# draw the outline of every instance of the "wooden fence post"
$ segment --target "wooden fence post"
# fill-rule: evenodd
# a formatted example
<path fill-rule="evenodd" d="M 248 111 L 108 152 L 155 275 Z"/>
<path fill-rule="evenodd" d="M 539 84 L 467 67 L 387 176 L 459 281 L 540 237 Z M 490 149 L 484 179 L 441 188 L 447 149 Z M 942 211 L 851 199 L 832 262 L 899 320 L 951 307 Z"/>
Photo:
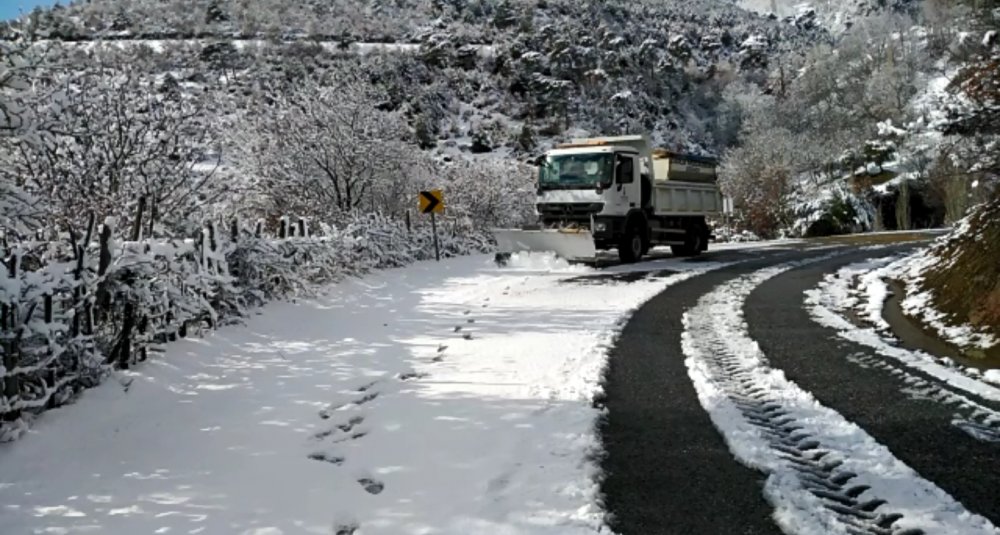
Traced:
<path fill-rule="evenodd" d="M 131 241 L 139 241 L 141 238 L 142 228 L 142 224 L 147 201 L 146 196 L 140 196 L 136 212 L 136 216 L 133 225 L 131 236 Z"/>
<path fill-rule="evenodd" d="M 99 280 L 104 278 L 110 266 L 112 258 L 110 246 L 111 238 L 111 229 L 107 224 L 103 224 L 99 236 L 99 255 L 98 276 Z M 98 320 L 101 322 L 107 313 L 110 306 L 111 295 L 108 290 L 106 281 L 102 280 L 99 284 L 97 310 Z"/>
<path fill-rule="evenodd" d="M 52 329 L 54 320 L 53 297 L 51 294 L 45 294 L 43 298 L 43 318 L 46 325 L 47 333 L 47 350 L 50 357 L 55 351 L 52 336 Z M 45 375 L 44 380 L 48 389 L 55 388 L 57 381 L 57 370 L 52 366 Z M 54 390 L 46 402 L 46 409 L 54 408 L 56 399 Z"/>
<path fill-rule="evenodd" d="M 0 332 L 6 333 L 7 340 L 4 341 L 4 348 L 3 365 L 7 371 L 3 381 L 3 394 L 8 404 L 13 408 L 2 416 L 4 420 L 10 422 L 18 420 L 21 414 L 19 409 L 13 407 L 19 398 L 20 390 L 20 385 L 18 376 L 12 373 L 17 367 L 19 360 L 19 337 L 17 331 L 19 327 L 19 305 L 15 303 L 3 303 L 0 309 Z M 18 253 L 12 249 L 9 261 L 5 267 L 8 271 L 10 278 L 18 278 Z"/>
<path fill-rule="evenodd" d="M 156 221 L 158 217 L 158 208 L 154 198 L 150 203 L 150 216 L 148 222 L 148 227 L 147 236 L 151 238 L 155 235 L 155 227 Z"/>
<path fill-rule="evenodd" d="M 218 266 L 214 256 L 218 249 L 216 235 L 216 226 L 214 221 L 209 221 L 207 230 L 208 238 L 208 250 L 212 255 L 206 254 L 207 263 L 206 266 L 209 272 L 213 274 L 218 274 Z"/>
<path fill-rule="evenodd" d="M 88 247 L 96 227 L 96 216 L 94 212 L 91 212 L 88 221 L 88 227 L 83 241 L 79 246 L 80 253 L 78 258 L 77 269 L 77 279 L 82 281 Z M 81 288 L 79 299 L 84 300 L 84 323 L 82 333 L 90 337 L 94 332 L 94 319 L 93 300 L 87 297 L 87 293 L 85 288 Z"/>

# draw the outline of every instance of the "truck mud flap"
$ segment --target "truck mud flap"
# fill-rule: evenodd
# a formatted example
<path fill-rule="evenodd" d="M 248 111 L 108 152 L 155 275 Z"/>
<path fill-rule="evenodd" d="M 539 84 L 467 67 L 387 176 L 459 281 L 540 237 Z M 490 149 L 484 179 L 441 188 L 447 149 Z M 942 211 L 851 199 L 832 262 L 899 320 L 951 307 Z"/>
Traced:
<path fill-rule="evenodd" d="M 518 252 L 551 252 L 567 260 L 591 260 L 595 258 L 597 253 L 592 234 L 586 230 L 531 230 L 509 229 L 493 229 L 493 234 L 498 244 L 498 260 L 509 258 L 510 254 Z"/>

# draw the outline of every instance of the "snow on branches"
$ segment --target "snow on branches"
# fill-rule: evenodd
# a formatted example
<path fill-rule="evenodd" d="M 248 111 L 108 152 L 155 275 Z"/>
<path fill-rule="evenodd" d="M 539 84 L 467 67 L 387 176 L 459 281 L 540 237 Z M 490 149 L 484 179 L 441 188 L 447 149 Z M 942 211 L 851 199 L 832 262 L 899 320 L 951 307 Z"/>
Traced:
<path fill-rule="evenodd" d="M 397 113 L 382 111 L 377 107 L 385 98 L 377 88 L 365 82 L 358 71 L 346 70 L 334 73 L 324 79 L 307 79 L 289 91 L 284 88 L 267 90 L 251 104 L 234 131 L 230 144 L 240 171 L 251 177 L 248 185 L 249 193 L 256 196 L 258 208 L 264 212 L 301 214 L 329 221 L 341 220 L 355 210 L 384 211 L 400 214 L 400 196 L 407 190 L 406 183 L 430 174 L 429 162 L 407 140 L 409 133 L 405 122 Z"/>
<path fill-rule="evenodd" d="M 49 101 L 35 100 L 23 113 L 32 124 L 55 125 L 31 144 L 15 137 L 2 140 L 0 180 L 20 183 L 25 191 L 46 200 L 47 220 L 61 228 L 82 226 L 88 212 L 95 211 L 100 221 L 109 216 L 116 220 L 116 227 L 125 231 L 136 223 L 137 204 L 146 203 L 146 225 L 150 230 L 163 223 L 172 234 L 187 231 L 178 216 L 197 212 L 200 205 L 217 197 L 221 190 L 209 191 L 216 182 L 210 181 L 215 162 L 204 156 L 209 140 L 203 117 L 204 105 L 197 97 L 174 98 L 158 93 L 152 79 L 121 65 L 110 68 L 97 67 L 67 72 L 48 81 L 62 96 L 61 106 L 51 106 Z"/>

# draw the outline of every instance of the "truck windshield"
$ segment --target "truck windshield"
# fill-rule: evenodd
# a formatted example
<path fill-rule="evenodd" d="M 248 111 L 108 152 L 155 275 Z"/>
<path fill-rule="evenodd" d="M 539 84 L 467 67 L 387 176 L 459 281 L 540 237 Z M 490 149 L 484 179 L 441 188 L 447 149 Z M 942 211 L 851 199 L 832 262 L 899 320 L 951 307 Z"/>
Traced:
<path fill-rule="evenodd" d="M 539 179 L 539 185 L 541 189 L 587 189 L 602 186 L 610 186 L 613 174 L 613 155 L 608 153 L 594 153 L 590 154 L 578 154 L 554 156 L 548 157 L 540 168 Z"/>

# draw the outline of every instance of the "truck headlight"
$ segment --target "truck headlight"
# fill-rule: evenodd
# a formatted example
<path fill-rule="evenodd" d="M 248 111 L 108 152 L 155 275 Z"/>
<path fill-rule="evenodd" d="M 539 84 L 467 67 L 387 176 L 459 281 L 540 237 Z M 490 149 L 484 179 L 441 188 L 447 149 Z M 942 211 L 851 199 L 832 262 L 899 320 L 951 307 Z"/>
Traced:
<path fill-rule="evenodd" d="M 603 232 L 607 230 L 607 224 L 603 222 L 598 222 L 594 223 L 594 231 L 597 232 Z"/>

